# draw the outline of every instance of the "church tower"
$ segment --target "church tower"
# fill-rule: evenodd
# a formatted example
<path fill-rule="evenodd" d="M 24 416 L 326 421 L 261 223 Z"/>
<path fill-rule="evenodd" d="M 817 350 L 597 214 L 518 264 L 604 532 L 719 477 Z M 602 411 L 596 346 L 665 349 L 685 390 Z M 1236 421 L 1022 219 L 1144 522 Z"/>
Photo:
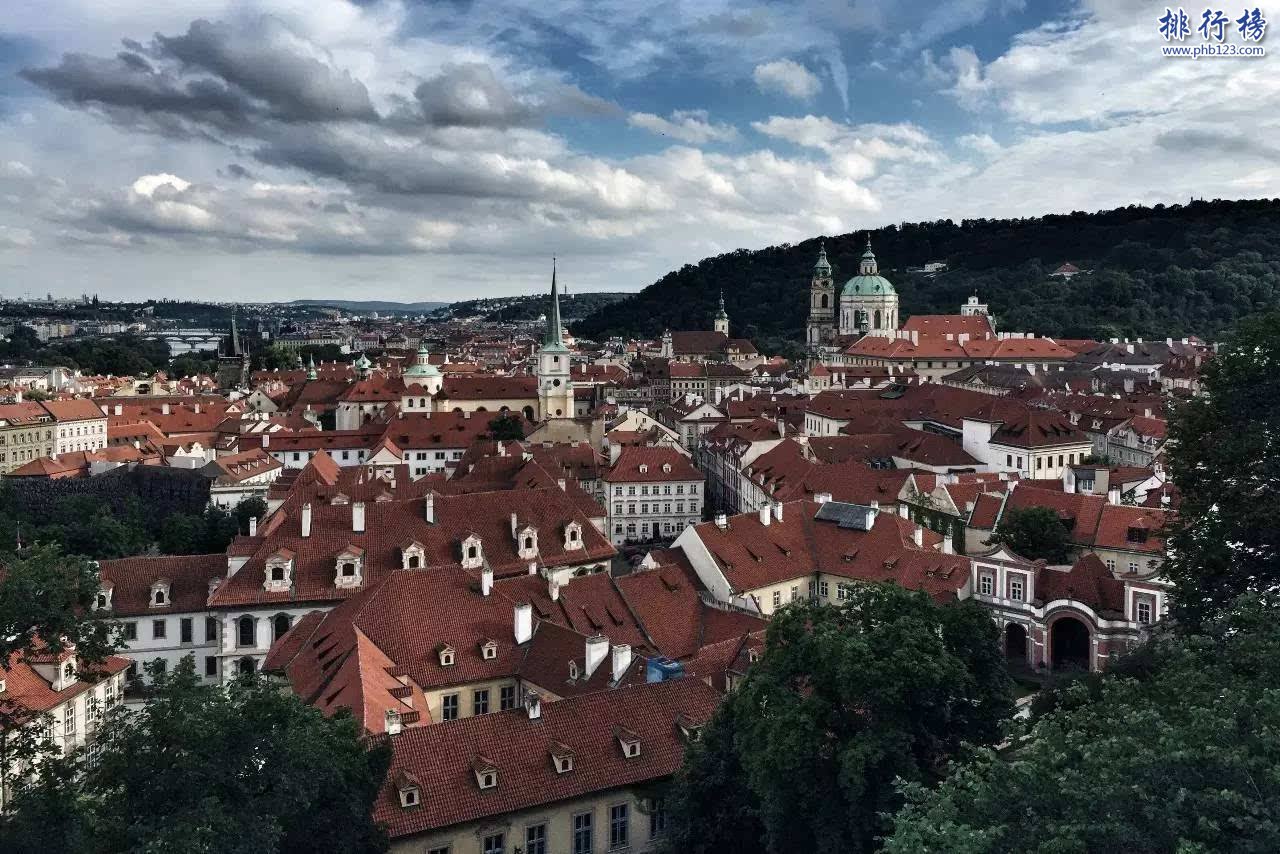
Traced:
<path fill-rule="evenodd" d="M 860 260 L 858 274 L 846 282 L 841 292 L 839 329 L 840 335 L 857 335 L 868 334 L 893 337 L 898 327 L 898 296 L 893 285 L 879 273 L 877 259 L 871 247 L 869 234 L 865 250 Z"/>
<path fill-rule="evenodd" d="M 806 341 L 810 348 L 831 342 L 834 333 L 836 304 L 832 268 L 828 260 L 823 243 L 811 277 L 809 315 L 806 334 Z"/>
<path fill-rule="evenodd" d="M 714 331 L 722 333 L 728 338 L 729 332 L 729 317 L 726 311 L 723 296 L 723 291 L 721 290 L 719 298 L 718 311 L 714 319 Z"/>
<path fill-rule="evenodd" d="M 545 419 L 560 418 L 572 418 L 574 414 L 574 395 L 570 379 L 570 352 L 563 342 L 555 263 L 553 258 L 553 272 L 551 292 L 551 306 L 547 316 L 547 325 L 542 346 L 538 352 L 537 378 L 541 417 Z"/>

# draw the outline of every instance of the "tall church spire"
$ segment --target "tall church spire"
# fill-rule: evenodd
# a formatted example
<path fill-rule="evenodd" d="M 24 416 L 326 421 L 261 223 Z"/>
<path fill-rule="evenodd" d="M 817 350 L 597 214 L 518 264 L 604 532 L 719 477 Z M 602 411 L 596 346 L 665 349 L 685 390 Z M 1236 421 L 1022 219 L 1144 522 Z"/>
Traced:
<path fill-rule="evenodd" d="M 727 337 L 729 329 L 729 317 L 727 314 L 724 303 L 723 290 L 721 289 L 719 296 L 718 310 L 713 323 L 713 327 L 714 331 L 724 333 Z"/>
<path fill-rule="evenodd" d="M 557 279 L 555 258 L 553 256 L 553 271 L 551 293 L 551 306 L 547 318 L 547 328 L 544 336 L 543 349 L 553 348 L 566 349 L 563 343 Z"/>
<path fill-rule="evenodd" d="M 874 276 L 878 275 L 878 266 L 875 255 L 871 248 L 870 233 L 867 231 L 866 240 L 866 247 L 861 259 L 860 264 L 859 275 L 865 275 Z"/>

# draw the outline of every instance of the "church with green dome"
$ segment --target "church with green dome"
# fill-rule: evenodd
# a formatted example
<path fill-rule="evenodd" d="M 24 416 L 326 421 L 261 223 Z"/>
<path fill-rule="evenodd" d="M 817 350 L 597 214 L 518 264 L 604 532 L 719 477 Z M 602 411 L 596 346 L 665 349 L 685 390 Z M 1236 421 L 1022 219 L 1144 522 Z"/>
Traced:
<path fill-rule="evenodd" d="M 894 335 L 899 325 L 899 305 L 898 295 L 892 283 L 879 274 L 877 261 L 868 237 L 865 250 L 860 260 L 857 274 L 845 282 L 836 298 L 832 268 L 827 259 L 824 246 L 820 253 L 811 282 L 809 322 L 807 328 L 807 343 L 811 346 L 830 344 L 836 336 L 858 336 L 866 334 Z"/>

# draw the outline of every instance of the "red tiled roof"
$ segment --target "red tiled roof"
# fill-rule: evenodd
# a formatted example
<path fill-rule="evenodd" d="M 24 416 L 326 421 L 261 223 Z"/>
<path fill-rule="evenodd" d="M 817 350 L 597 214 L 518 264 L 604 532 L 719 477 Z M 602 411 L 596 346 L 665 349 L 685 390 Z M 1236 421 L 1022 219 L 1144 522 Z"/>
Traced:
<path fill-rule="evenodd" d="M 1037 574 L 1036 589 L 1037 598 L 1044 602 L 1067 599 L 1085 603 L 1097 611 L 1111 616 L 1123 614 L 1125 609 L 1125 585 L 1113 575 L 1095 554 L 1083 554 L 1070 568 L 1044 567 Z"/>
<path fill-rule="evenodd" d="M 207 609 L 211 579 L 220 579 L 227 574 L 227 558 L 224 553 L 199 555 L 142 556 L 99 561 L 99 573 L 102 581 L 111 585 L 112 615 L 118 617 L 132 617 L 155 614 L 199 612 Z M 151 586 L 159 580 L 167 580 L 170 586 L 168 604 L 164 606 L 151 606 Z"/>
<path fill-rule="evenodd" d="M 684 678 L 542 704 L 540 719 L 530 720 L 523 709 L 471 717 L 445 725 L 407 729 L 392 739 L 393 757 L 388 777 L 374 808 L 374 819 L 384 825 L 393 839 L 554 803 L 622 787 L 654 782 L 672 775 L 683 759 L 684 744 L 676 722 L 681 716 L 701 724 L 710 717 L 719 698 L 716 692 L 697 679 Z M 408 773 L 423 785 L 419 806 L 400 808 L 396 781 Z M 549 760 L 552 743 L 564 744 L 574 751 L 574 770 L 557 774 Z M 481 756 L 497 769 L 497 787 L 479 790 L 472 765 Z M 641 742 L 640 756 L 624 757 L 615 734 L 615 726 L 634 733 Z"/>
<path fill-rule="evenodd" d="M 642 447 L 631 446 L 623 448 L 618 458 L 610 469 L 603 474 L 603 481 L 619 483 L 652 482 L 701 481 L 703 476 L 683 454 L 670 447 Z"/>

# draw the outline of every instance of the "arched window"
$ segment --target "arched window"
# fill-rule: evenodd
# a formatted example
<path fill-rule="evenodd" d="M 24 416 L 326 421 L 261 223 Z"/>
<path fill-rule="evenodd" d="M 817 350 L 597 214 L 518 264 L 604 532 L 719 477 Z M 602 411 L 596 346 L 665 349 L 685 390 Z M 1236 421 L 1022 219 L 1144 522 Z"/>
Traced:
<path fill-rule="evenodd" d="M 237 640 L 238 646 L 245 647 L 256 647 L 256 621 L 254 617 L 246 615 L 237 620 Z"/>
<path fill-rule="evenodd" d="M 534 409 L 530 406 L 526 406 L 523 408 L 523 412 L 525 419 L 530 421 L 534 420 Z"/>
<path fill-rule="evenodd" d="M 468 548 L 468 558 L 475 559 L 478 555 L 478 551 L 476 546 L 473 545 Z"/>
<path fill-rule="evenodd" d="M 290 630 L 291 624 L 291 619 L 289 615 L 285 614 L 281 614 L 274 617 L 273 622 L 273 627 L 274 639 L 277 640 Z"/>
<path fill-rule="evenodd" d="M 820 307 L 826 310 L 829 306 L 829 297 L 826 293 L 821 296 L 821 303 Z"/>

